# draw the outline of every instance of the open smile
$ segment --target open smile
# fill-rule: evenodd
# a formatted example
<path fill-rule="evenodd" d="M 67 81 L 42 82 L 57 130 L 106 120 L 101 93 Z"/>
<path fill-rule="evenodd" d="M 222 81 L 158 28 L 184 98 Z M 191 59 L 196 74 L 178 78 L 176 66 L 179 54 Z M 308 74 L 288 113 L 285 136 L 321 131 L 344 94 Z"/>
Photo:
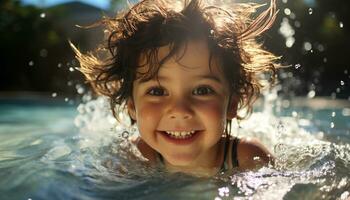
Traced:
<path fill-rule="evenodd" d="M 195 132 L 194 130 L 190 131 L 164 131 L 166 134 L 173 138 L 178 139 L 185 139 L 191 137 L 192 137 Z"/>
<path fill-rule="evenodd" d="M 194 130 L 190 131 L 159 131 L 164 138 L 168 141 L 172 143 L 180 145 L 183 144 L 187 144 L 191 143 L 199 136 L 202 131 L 197 130 Z"/>

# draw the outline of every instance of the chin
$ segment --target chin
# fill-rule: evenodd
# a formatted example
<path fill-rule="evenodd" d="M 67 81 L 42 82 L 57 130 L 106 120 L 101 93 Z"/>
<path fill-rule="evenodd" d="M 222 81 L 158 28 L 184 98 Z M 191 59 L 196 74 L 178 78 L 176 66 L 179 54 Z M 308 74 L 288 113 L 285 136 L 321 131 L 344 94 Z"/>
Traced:
<path fill-rule="evenodd" d="M 190 155 L 183 154 L 180 154 L 176 155 L 172 155 L 168 157 L 167 162 L 174 166 L 183 167 L 190 166 L 192 163 L 194 159 L 194 157 Z"/>

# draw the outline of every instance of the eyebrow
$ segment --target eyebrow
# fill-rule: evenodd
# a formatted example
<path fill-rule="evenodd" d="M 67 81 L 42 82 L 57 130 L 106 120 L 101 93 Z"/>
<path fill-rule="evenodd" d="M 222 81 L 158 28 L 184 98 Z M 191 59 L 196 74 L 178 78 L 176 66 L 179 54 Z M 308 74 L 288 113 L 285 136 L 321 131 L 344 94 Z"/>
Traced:
<path fill-rule="evenodd" d="M 196 77 L 203 79 L 207 79 L 212 80 L 221 84 L 222 82 L 218 77 L 213 75 L 208 74 L 206 75 L 200 75 Z"/>
<path fill-rule="evenodd" d="M 199 75 L 195 77 L 198 79 L 208 79 L 216 82 L 220 84 L 222 84 L 222 81 L 216 76 L 210 74 L 206 74 L 204 75 Z M 169 79 L 168 77 L 164 76 L 159 76 L 155 77 L 149 80 L 139 80 L 139 83 L 143 83 L 147 82 L 151 80 L 155 81 L 158 80 L 168 81 Z"/>

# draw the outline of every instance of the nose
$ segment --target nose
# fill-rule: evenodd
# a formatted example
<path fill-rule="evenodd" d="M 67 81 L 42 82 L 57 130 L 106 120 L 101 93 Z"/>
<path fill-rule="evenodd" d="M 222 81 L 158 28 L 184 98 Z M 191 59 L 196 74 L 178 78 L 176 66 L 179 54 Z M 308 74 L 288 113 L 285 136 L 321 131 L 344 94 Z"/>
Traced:
<path fill-rule="evenodd" d="M 171 104 L 168 111 L 168 118 L 174 120 L 174 119 L 181 120 L 187 120 L 192 118 L 193 116 L 193 112 L 191 108 L 191 106 L 189 102 L 185 100 L 181 100 L 177 99 L 178 100 L 174 100 Z"/>

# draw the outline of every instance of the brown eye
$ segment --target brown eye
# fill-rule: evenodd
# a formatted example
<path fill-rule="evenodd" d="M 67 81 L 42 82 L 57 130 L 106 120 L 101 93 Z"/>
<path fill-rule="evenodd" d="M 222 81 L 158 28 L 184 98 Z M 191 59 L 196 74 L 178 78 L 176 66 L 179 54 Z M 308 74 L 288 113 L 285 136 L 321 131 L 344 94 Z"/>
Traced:
<path fill-rule="evenodd" d="M 194 90 L 193 90 L 192 94 L 195 95 L 208 95 L 214 93 L 214 92 L 210 87 L 206 86 L 201 86 L 199 87 Z"/>
<path fill-rule="evenodd" d="M 160 87 L 154 87 L 150 89 L 149 89 L 147 93 L 148 94 L 152 96 L 162 96 L 166 95 L 166 93 L 164 89 Z"/>

